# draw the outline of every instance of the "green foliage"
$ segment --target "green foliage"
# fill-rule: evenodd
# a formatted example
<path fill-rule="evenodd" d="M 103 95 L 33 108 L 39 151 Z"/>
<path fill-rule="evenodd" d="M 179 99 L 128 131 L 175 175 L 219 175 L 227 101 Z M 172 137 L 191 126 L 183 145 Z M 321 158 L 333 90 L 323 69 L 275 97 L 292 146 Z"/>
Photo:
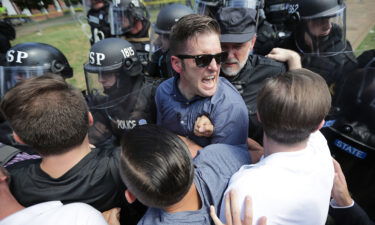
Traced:
<path fill-rule="evenodd" d="M 42 29 L 41 32 L 37 32 L 16 38 L 16 40 L 12 42 L 12 46 L 18 43 L 29 42 L 37 42 L 46 43 L 51 45 L 57 48 L 62 51 L 67 58 L 74 72 L 74 77 L 68 80 L 71 83 L 81 89 L 85 89 L 85 83 L 83 69 L 83 64 L 87 61 L 90 44 L 88 39 L 83 32 L 82 27 L 78 23 L 74 22 L 69 22 L 69 23 L 57 25 L 49 28 Z"/>
<path fill-rule="evenodd" d="M 361 54 L 364 51 L 372 49 L 375 49 L 375 27 L 373 27 L 369 32 L 367 36 L 366 37 L 357 48 L 356 50 L 356 54 L 357 56 Z"/>

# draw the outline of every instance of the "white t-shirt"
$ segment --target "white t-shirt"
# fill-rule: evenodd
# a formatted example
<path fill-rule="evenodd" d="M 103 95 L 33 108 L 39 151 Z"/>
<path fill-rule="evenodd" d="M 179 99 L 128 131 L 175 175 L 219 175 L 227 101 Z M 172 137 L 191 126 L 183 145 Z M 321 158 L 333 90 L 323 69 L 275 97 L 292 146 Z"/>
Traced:
<path fill-rule="evenodd" d="M 316 225 L 325 224 L 328 212 L 331 191 L 333 184 L 334 172 L 333 163 L 327 143 L 323 135 L 318 131 L 310 135 L 306 148 L 302 150 L 293 152 L 281 152 L 272 154 L 260 160 L 257 164 L 247 165 L 243 166 L 237 173 L 232 176 L 231 180 L 226 192 L 232 189 L 236 190 L 238 194 L 238 204 L 241 209 L 241 216 L 244 217 L 244 201 L 246 196 L 251 195 L 253 202 L 253 225 L 262 216 L 267 216 L 267 225 Z M 220 215 L 221 219 L 225 222 L 225 204 L 222 204 Z"/>
<path fill-rule="evenodd" d="M 0 225 L 68 225 L 108 225 L 103 217 L 100 212 L 89 205 L 82 203 L 72 203 L 64 205 L 59 201 L 48 201 L 50 202 L 41 203 L 28 207 L 15 213 L 0 220 Z"/>

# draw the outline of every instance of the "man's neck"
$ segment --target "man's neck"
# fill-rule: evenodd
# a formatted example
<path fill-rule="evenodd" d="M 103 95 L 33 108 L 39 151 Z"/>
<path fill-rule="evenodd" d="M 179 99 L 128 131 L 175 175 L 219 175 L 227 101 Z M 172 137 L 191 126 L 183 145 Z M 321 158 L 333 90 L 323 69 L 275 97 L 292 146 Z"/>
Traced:
<path fill-rule="evenodd" d="M 177 84 L 179 90 L 184 97 L 188 100 L 190 100 L 196 95 L 192 94 L 192 92 L 188 89 L 190 89 L 188 85 L 186 85 L 186 81 L 185 83 L 183 79 L 180 75 L 179 81 L 178 79 Z"/>
<path fill-rule="evenodd" d="M 49 175 L 54 178 L 56 178 L 60 177 L 68 171 L 84 158 L 91 150 L 88 139 L 87 135 L 82 144 L 73 148 L 65 153 L 59 155 L 55 155 L 47 156 L 42 157 L 42 161 L 40 165 L 41 169 Z"/>
<path fill-rule="evenodd" d="M 18 203 L 11 193 L 8 186 L 4 183 L 0 183 L 0 220 L 10 215 L 23 209 L 24 207 Z"/>
<path fill-rule="evenodd" d="M 195 184 L 193 183 L 190 188 L 187 194 L 177 203 L 171 206 L 164 209 L 166 212 L 170 213 L 174 213 L 188 211 L 194 211 L 199 210 L 202 206 L 201 198 L 200 197 L 199 193 L 196 188 Z"/>
<path fill-rule="evenodd" d="M 285 152 L 293 152 L 302 150 L 306 148 L 308 139 L 298 143 L 289 145 L 279 143 L 268 137 L 264 133 L 263 140 L 264 152 L 264 156 L 266 157 L 274 153 Z"/>

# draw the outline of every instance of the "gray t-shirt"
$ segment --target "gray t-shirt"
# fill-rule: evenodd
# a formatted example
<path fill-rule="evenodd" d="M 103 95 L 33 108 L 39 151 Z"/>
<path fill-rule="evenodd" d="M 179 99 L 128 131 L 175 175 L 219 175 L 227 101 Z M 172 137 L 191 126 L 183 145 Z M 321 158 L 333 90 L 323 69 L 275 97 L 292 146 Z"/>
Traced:
<path fill-rule="evenodd" d="M 163 224 L 184 225 L 188 224 L 191 225 L 206 225 L 214 224 L 209 215 L 209 209 L 210 205 L 214 205 L 216 210 L 220 209 L 224 191 L 226 190 L 229 181 L 231 177 L 242 165 L 250 163 L 250 156 L 246 148 L 233 146 L 224 144 L 212 144 L 199 151 L 197 156 L 193 160 L 195 167 L 195 172 L 194 183 L 199 193 L 202 203 L 201 209 L 194 211 L 189 211 L 173 213 L 168 213 L 161 209 L 155 208 L 150 208 L 139 222 L 138 225 L 165 225 Z"/>

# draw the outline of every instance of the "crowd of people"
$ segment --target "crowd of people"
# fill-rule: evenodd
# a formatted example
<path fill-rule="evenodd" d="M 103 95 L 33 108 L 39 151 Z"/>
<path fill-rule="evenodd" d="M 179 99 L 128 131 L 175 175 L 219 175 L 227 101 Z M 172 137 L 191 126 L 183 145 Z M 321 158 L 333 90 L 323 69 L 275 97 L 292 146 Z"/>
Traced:
<path fill-rule="evenodd" d="M 369 187 L 351 193 L 351 177 L 345 178 L 343 170 L 353 168 L 353 163 L 342 152 L 356 158 L 367 160 L 371 177 L 371 151 L 375 150 L 375 51 L 369 51 L 356 58 L 345 36 L 345 3 L 340 0 L 279 2 L 275 1 L 213 0 L 197 0 L 195 9 L 179 4 L 168 4 L 160 10 L 155 24 L 151 24 L 149 13 L 140 0 L 105 1 L 91 0 L 91 8 L 86 16 L 92 32 L 87 62 L 83 65 L 86 87 L 83 92 L 67 82 L 74 74 L 68 60 L 60 50 L 48 44 L 30 42 L 18 44 L 8 49 L 0 68 L 1 119 L 0 124 L 0 224 L 98 224 L 125 225 L 188 224 L 227 225 L 303 224 L 372 225 L 374 220 L 373 201 L 367 200 L 374 185 L 369 177 Z M 278 19 L 274 15 L 285 15 Z"/>

